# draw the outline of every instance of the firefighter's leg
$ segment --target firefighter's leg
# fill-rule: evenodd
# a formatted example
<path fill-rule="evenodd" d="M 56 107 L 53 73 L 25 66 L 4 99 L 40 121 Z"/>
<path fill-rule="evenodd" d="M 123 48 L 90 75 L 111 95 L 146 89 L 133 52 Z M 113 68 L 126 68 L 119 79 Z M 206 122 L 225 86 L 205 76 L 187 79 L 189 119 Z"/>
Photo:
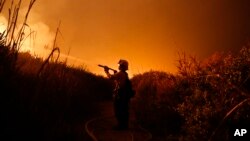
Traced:
<path fill-rule="evenodd" d="M 126 129 L 127 128 L 128 128 L 129 119 L 129 115 L 128 104 L 125 100 L 124 102 L 122 102 L 120 106 L 121 106 L 120 109 L 120 116 L 119 114 L 120 118 L 119 116 L 120 122 L 121 127 Z"/>

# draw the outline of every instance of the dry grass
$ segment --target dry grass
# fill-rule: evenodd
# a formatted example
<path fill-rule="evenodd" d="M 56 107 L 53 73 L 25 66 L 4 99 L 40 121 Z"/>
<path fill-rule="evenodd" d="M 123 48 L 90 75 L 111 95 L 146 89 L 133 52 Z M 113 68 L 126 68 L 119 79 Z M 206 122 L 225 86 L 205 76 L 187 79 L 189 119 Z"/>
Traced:
<path fill-rule="evenodd" d="M 106 100 L 111 98 L 111 83 L 105 78 L 92 74 L 92 73 L 80 68 L 73 68 L 68 66 L 64 63 L 56 61 L 50 61 L 55 51 L 61 51 L 55 47 L 48 58 L 44 61 L 41 59 L 32 57 L 29 53 L 20 53 L 19 50 L 24 39 L 24 31 L 27 24 L 27 19 L 35 0 L 31 0 L 21 29 L 17 29 L 17 23 L 21 1 L 21 0 L 15 6 L 13 0 L 9 13 L 10 17 L 6 31 L 0 35 L 0 86 L 1 90 L 0 99 L 0 105 L 1 115 L 0 120 L 1 128 L 0 139 L 11 140 L 89 140 L 88 136 L 84 132 L 83 125 L 85 121 L 96 113 L 97 108 L 94 104 L 101 100 Z M 3 7 L 4 1 L 0 1 L 0 7 Z"/>

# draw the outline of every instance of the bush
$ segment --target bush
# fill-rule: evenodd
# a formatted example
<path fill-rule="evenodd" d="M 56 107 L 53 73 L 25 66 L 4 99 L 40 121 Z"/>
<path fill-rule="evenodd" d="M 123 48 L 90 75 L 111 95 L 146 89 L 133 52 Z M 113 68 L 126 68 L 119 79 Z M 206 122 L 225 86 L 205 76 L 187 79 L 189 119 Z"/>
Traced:
<path fill-rule="evenodd" d="M 188 87 L 179 86 L 179 89 L 183 89 L 182 92 L 184 102 L 178 105 L 178 112 L 185 118 L 185 122 L 182 128 L 182 132 L 185 139 L 190 140 L 206 140 L 213 136 L 216 137 L 215 132 L 219 132 L 224 134 L 219 138 L 225 139 L 229 138 L 230 132 L 241 120 L 248 121 L 249 124 L 249 105 L 245 105 L 239 110 L 235 110 L 235 113 L 231 113 L 230 117 L 228 115 L 230 110 L 231 110 L 241 102 L 249 97 L 249 92 L 250 52 L 250 48 L 243 47 L 238 54 L 216 54 L 203 62 L 193 61 L 193 57 L 182 60 L 185 65 L 180 65 L 179 70 L 183 81 L 187 83 Z M 186 65 L 188 61 L 192 65 Z M 187 66 L 192 66 L 188 68 Z"/>
<path fill-rule="evenodd" d="M 241 128 L 250 126 L 250 113 L 249 115 L 250 105 L 249 91 L 250 85 L 250 47 L 245 45 L 239 52 L 234 54 L 228 53 L 216 53 L 209 58 L 203 61 L 199 61 L 194 57 L 185 55 L 185 54 L 180 55 L 178 68 L 179 72 L 175 75 L 169 74 L 164 72 L 152 71 L 141 74 L 135 75 L 132 80 L 134 88 L 136 89 L 136 96 L 133 103 L 135 107 L 137 121 L 147 128 L 152 131 L 154 135 L 160 135 L 169 136 L 175 134 L 181 140 L 219 140 L 227 140 L 231 138 L 231 136 L 236 128 Z"/>
<path fill-rule="evenodd" d="M 175 86 L 176 80 L 174 76 L 170 74 L 163 72 L 151 71 L 146 73 L 137 75 L 133 77 L 132 82 L 134 87 L 136 91 L 136 94 L 134 102 L 134 106 L 136 114 L 136 118 L 138 122 L 155 134 L 164 135 L 175 134 L 179 132 L 181 121 L 180 117 L 177 112 L 174 108 L 179 102 L 179 98 L 176 92 Z"/>

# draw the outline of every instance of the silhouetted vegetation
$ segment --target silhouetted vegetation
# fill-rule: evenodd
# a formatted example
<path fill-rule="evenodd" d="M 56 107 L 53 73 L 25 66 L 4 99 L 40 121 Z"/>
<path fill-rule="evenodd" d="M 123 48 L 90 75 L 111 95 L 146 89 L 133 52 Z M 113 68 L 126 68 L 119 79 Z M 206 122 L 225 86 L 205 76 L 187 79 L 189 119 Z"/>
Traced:
<path fill-rule="evenodd" d="M 166 139 L 175 137 L 175 139 L 186 140 L 229 140 L 233 135 L 236 128 L 245 128 L 250 126 L 250 117 L 249 113 L 250 107 L 250 100 L 249 96 L 250 81 L 249 77 L 250 67 L 250 46 L 245 46 L 237 53 L 216 53 L 209 58 L 203 61 L 199 61 L 194 57 L 184 54 L 180 55 L 178 68 L 179 70 L 178 74 L 174 75 L 163 72 L 159 72 L 153 71 L 137 75 L 133 78 L 134 86 L 137 91 L 136 98 L 134 104 L 136 109 L 137 120 L 143 125 L 154 133 L 154 135 L 161 136 Z"/>
<path fill-rule="evenodd" d="M 180 101 L 179 95 L 177 95 L 176 84 L 176 78 L 174 75 L 163 72 L 151 71 L 143 74 L 134 76 L 132 79 L 136 92 L 136 96 L 133 102 L 135 108 L 136 114 L 137 119 L 140 124 L 144 126 L 152 132 L 156 134 L 163 135 L 167 133 L 175 134 L 179 132 L 179 130 L 181 123 L 181 118 L 178 114 L 178 112 L 174 109 Z"/>
<path fill-rule="evenodd" d="M 40 58 L 36 58 L 27 53 L 23 53 L 19 52 L 23 41 L 23 38 L 27 16 L 31 8 L 35 1 L 31 1 L 23 26 L 18 32 L 16 26 L 21 1 L 16 5 L 12 4 L 13 9 L 11 9 L 11 17 L 6 30 L 0 34 L 0 86 L 1 90 L 0 101 L 1 118 L 0 116 L 1 131 L 0 136 L 2 140 L 84 140 L 88 140 L 88 136 L 84 135 L 84 122 L 95 114 L 98 109 L 95 104 L 97 101 L 110 99 L 112 91 L 111 84 L 108 80 L 101 76 L 94 75 L 83 68 L 77 68 L 68 66 L 63 62 L 51 61 L 51 57 L 44 61 Z M 3 5 L 1 1 L 1 8 Z"/>
<path fill-rule="evenodd" d="M 218 136 L 219 137 L 227 141 L 233 133 L 237 126 L 243 128 L 249 127 L 249 105 L 249 90 L 250 82 L 249 78 L 250 66 L 250 50 L 249 46 L 245 46 L 237 53 L 233 54 L 229 53 L 221 54 L 217 53 L 203 62 L 194 61 L 193 58 L 180 60 L 180 64 L 185 64 L 179 67 L 180 73 L 183 78 L 182 81 L 186 81 L 188 87 L 186 92 L 182 93 L 184 101 L 178 105 L 177 109 L 182 116 L 185 117 L 185 123 L 183 126 L 183 131 L 188 139 L 192 140 L 216 138 L 216 131 Z M 237 105 L 242 107 L 236 107 L 239 109 L 234 109 Z M 241 106 L 240 103 L 244 102 Z"/>
<path fill-rule="evenodd" d="M 106 100 L 111 98 L 112 89 L 109 81 L 103 77 L 92 74 L 82 69 L 72 68 L 60 63 L 49 63 L 40 76 L 35 73 L 30 71 L 26 72 L 26 68 L 21 67 L 17 70 L 6 73 L 1 73 L 1 85 L 1 106 L 2 116 L 1 123 L 5 126 L 1 126 L 4 132 L 0 133 L 7 137 L 13 137 L 14 139 L 41 140 L 58 140 L 60 139 L 67 140 L 82 139 L 76 136 L 81 136 L 84 130 L 84 121 L 94 115 L 98 109 L 95 105 L 95 103 L 101 100 Z M 33 67 L 38 65 L 39 60 L 30 58 L 31 61 L 25 62 Z M 80 128 L 76 131 L 74 131 L 76 127 Z M 20 59 L 23 54 L 19 54 Z"/>

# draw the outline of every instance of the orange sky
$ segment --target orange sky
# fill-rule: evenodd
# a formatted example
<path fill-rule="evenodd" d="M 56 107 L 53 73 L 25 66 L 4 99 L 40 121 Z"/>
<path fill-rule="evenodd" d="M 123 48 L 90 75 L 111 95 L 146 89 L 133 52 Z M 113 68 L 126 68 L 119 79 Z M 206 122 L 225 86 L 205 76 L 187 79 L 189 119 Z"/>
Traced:
<path fill-rule="evenodd" d="M 120 58 L 129 60 L 130 66 L 130 75 L 151 70 L 163 70 L 169 72 L 176 72 L 176 61 L 178 58 L 177 52 L 184 52 L 194 55 L 201 59 L 207 57 L 216 51 L 235 51 L 243 45 L 246 40 L 250 35 L 250 16 L 249 12 L 250 2 L 247 0 L 236 1 L 220 0 L 212 0 L 208 1 L 204 0 L 111 0 L 37 0 L 32 10 L 29 20 L 31 28 L 37 31 L 37 37 L 39 41 L 36 41 L 37 45 L 30 47 L 39 52 L 43 52 L 45 43 L 49 45 L 53 39 L 60 20 L 61 22 L 60 30 L 62 35 L 58 36 L 58 40 L 57 44 L 66 55 L 70 47 L 70 61 L 76 65 L 86 65 L 88 70 L 99 74 L 104 72 L 96 64 L 105 64 L 116 69 L 117 63 Z M 30 0 L 24 0 L 24 5 Z"/>

